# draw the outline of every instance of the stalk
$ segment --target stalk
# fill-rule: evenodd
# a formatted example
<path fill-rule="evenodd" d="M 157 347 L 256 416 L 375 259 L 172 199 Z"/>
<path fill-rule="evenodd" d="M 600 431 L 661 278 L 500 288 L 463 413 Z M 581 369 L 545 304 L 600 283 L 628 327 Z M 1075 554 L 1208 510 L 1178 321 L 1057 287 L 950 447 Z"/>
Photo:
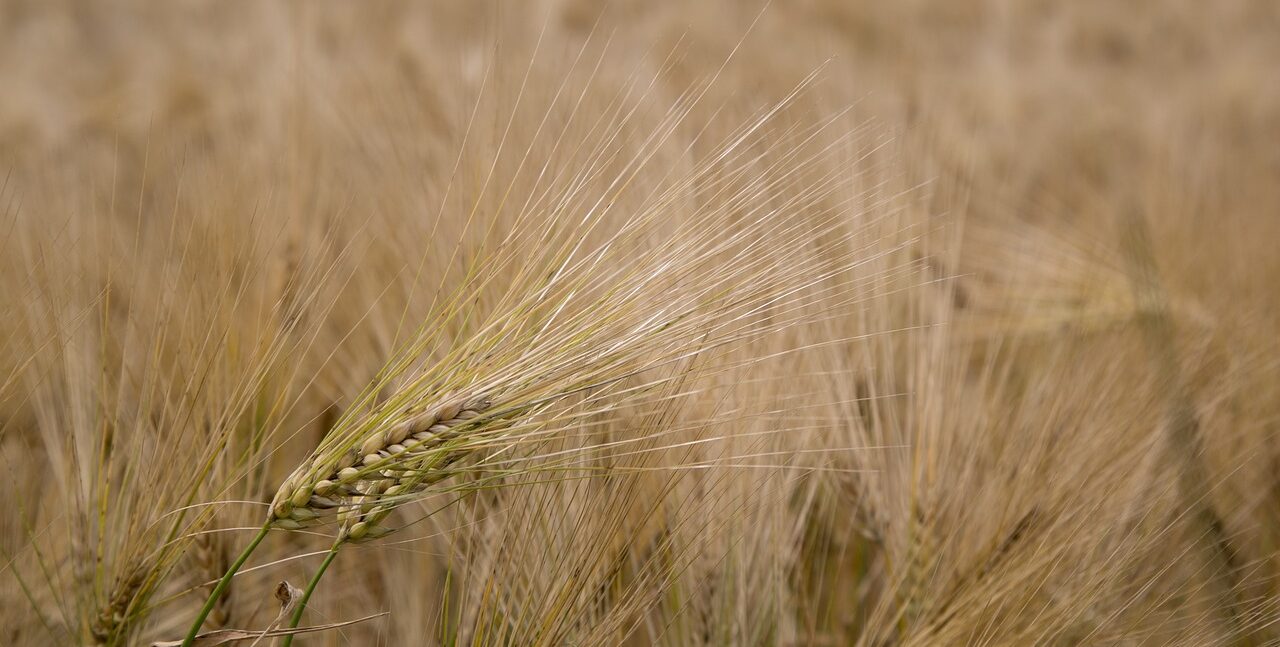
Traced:
<path fill-rule="evenodd" d="M 330 550 L 313 576 L 308 583 L 292 615 L 288 628 L 295 629 L 299 624 L 309 599 L 324 574 L 336 556 L 338 551 L 344 542 L 340 539 Z M 290 647 L 295 635 L 291 633 L 283 637 L 280 647 Z"/>
<path fill-rule="evenodd" d="M 191 647 L 199 631 L 210 613 L 229 585 L 231 580 L 253 552 L 267 535 L 271 527 L 269 523 L 264 525 L 253 539 L 232 564 L 213 590 L 202 609 L 193 623 L 182 643 L 182 647 Z"/>
<path fill-rule="evenodd" d="M 1207 498 L 1213 486 L 1200 457 L 1204 447 L 1199 418 L 1192 404 L 1192 396 L 1181 370 L 1176 348 L 1174 321 L 1160 280 L 1146 222 L 1141 212 L 1134 210 L 1125 219 L 1124 241 L 1130 262 L 1140 329 L 1145 339 L 1166 407 L 1166 449 L 1179 465 L 1179 487 L 1196 522 L 1201 526 L 1214 568 L 1211 578 L 1218 584 L 1222 612 L 1233 635 L 1232 645 L 1250 646 L 1256 643 L 1245 618 L 1245 601 L 1240 598 L 1239 557 L 1225 530 L 1225 523 Z"/>

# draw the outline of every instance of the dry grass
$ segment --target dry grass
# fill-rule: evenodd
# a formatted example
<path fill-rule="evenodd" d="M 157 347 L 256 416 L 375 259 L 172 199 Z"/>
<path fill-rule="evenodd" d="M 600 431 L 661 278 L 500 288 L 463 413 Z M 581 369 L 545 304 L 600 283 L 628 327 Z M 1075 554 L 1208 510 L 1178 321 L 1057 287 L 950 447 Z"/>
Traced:
<path fill-rule="evenodd" d="M 1124 644 L 1257 645 L 1280 644 L 1280 452 L 1280 289 L 1280 157 L 1276 145 L 1280 11 L 1263 1 L 1129 3 L 776 0 L 765 7 L 728 2 L 120 3 L 8 0 L 0 15 L 0 449 L 8 511 L 0 516 L 0 636 L 7 645 L 143 645 L 182 638 L 208 599 L 204 630 L 243 629 L 278 637 L 289 628 L 362 621 L 299 635 L 299 644 L 776 645 Z"/>

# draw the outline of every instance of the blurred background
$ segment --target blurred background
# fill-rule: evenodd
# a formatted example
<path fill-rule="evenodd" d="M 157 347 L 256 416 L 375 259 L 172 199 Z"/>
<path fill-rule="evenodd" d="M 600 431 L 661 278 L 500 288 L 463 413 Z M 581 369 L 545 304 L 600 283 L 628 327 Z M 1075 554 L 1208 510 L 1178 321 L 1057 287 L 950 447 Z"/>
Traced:
<path fill-rule="evenodd" d="M 1280 6 L 1264 0 L 1182 1 L 902 1 L 645 2 L 577 0 L 522 2 L 97 2 L 85 0 L 7 0 L 0 8 L 0 75 L 7 93 L 0 107 L 0 163 L 23 182 L 70 182 L 69 192 L 85 192 L 84 173 L 123 189 L 141 170 L 147 151 L 181 155 L 187 162 L 268 157 L 270 172 L 285 175 L 303 140 L 353 177 L 381 166 L 427 163 L 429 145 L 454 150 L 487 65 L 501 59 L 516 75 L 535 50 L 572 53 L 592 38 L 635 65 L 630 74 L 658 74 L 672 98 L 692 80 L 719 75 L 712 91 L 764 104 L 819 70 L 822 99 L 834 109 L 849 107 L 903 150 L 916 177 L 948 186 L 937 209 L 964 213 L 967 218 L 1066 221 L 1074 229 L 1110 238 L 1099 229 L 1114 212 L 1136 209 L 1150 215 L 1160 263 L 1186 297 L 1208 314 L 1246 309 L 1216 322 L 1229 327 L 1259 316 L 1274 325 L 1277 256 L 1268 249 L 1280 226 L 1275 129 L 1280 120 L 1280 85 L 1272 81 L 1280 52 Z M 560 82 L 552 65 L 534 85 Z"/>

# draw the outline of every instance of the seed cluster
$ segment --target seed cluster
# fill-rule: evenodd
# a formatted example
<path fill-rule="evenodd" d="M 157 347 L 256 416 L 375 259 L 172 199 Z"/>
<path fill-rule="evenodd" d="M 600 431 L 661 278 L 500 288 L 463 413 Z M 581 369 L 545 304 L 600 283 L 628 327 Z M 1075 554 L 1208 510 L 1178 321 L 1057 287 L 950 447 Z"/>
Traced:
<path fill-rule="evenodd" d="M 447 477 L 446 467 L 462 458 L 462 453 L 445 448 L 445 442 L 458 437 L 465 425 L 478 425 L 493 403 L 485 397 L 453 397 L 445 404 L 410 414 L 407 420 L 373 433 L 357 446 L 347 451 L 334 463 L 321 456 L 286 480 L 278 492 L 272 506 L 273 524 L 280 528 L 297 529 L 316 524 L 323 515 L 336 511 L 342 534 L 350 541 L 374 539 L 390 531 L 379 524 L 401 500 Z"/>
<path fill-rule="evenodd" d="M 148 570 L 140 565 L 135 565 L 128 573 L 118 579 L 107 604 L 100 609 L 90 628 L 94 644 L 102 645 L 109 644 L 113 639 L 117 639 L 121 629 L 126 627 L 126 615 L 136 596 L 146 582 Z"/>

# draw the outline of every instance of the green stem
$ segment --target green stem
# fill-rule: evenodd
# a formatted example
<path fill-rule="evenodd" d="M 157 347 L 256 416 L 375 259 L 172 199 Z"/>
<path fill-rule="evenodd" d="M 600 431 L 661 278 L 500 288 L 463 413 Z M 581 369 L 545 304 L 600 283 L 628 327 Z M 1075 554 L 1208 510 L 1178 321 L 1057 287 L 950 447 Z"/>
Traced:
<path fill-rule="evenodd" d="M 216 586 L 189 630 L 182 643 L 182 647 L 191 647 L 199 631 L 210 613 L 229 585 L 231 580 L 268 533 L 271 527 L 269 523 L 264 525 L 248 546 L 244 550 L 230 567 Z"/>
<path fill-rule="evenodd" d="M 310 580 L 299 601 L 290 620 L 289 629 L 295 629 L 299 624 L 308 602 L 318 583 L 336 556 L 343 543 L 340 539 L 332 547 L 315 573 Z M 287 634 L 281 643 L 281 647 L 290 647 L 295 634 Z"/>

